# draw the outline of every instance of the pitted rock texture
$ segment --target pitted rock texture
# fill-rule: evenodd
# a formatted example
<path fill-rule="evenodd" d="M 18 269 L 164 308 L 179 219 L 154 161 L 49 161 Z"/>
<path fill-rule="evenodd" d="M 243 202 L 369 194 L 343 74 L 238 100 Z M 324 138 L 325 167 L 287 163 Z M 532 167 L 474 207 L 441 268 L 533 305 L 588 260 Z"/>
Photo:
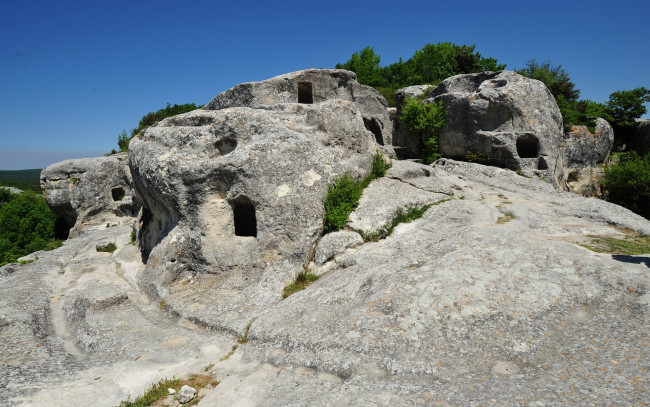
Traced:
<path fill-rule="evenodd" d="M 566 176 L 566 186 L 569 191 L 588 197 L 602 197 L 600 184 L 603 174 L 603 166 L 608 158 L 614 143 L 614 133 L 612 127 L 603 118 L 598 118 L 593 133 L 585 126 L 573 126 L 570 132 L 564 136 L 564 161 Z"/>
<path fill-rule="evenodd" d="M 564 189 L 564 169 L 562 149 L 563 128 L 561 115 L 554 98 L 543 83 L 509 71 L 499 71 L 453 76 L 443 81 L 437 88 L 430 92 L 425 102 L 442 102 L 448 113 L 449 122 L 439 133 L 439 150 L 447 158 L 466 160 L 469 154 L 480 154 L 485 163 L 514 170 L 520 170 L 526 175 L 545 175 L 557 189 Z"/>
<path fill-rule="evenodd" d="M 53 164 L 43 169 L 41 173 L 41 186 L 48 205 L 57 216 L 62 219 L 70 230 L 70 237 L 78 236 L 86 229 L 99 226 L 103 226 L 107 223 L 119 223 L 127 217 L 132 217 L 137 215 L 139 207 L 131 185 L 131 174 L 126 153 L 122 153 L 106 157 L 67 160 Z"/>
<path fill-rule="evenodd" d="M 128 225 L 91 231 L 53 251 L 41 253 L 35 263 L 0 267 L 0 368 L 1 406 L 76 405 L 81 398 L 99 406 L 114 406 L 129 397 L 133 400 L 159 379 L 209 372 L 221 383 L 203 397 L 198 406 L 314 405 L 487 405 L 491 404 L 554 405 L 571 404 L 636 405 L 647 400 L 650 263 L 650 254 L 627 256 L 592 252 L 578 244 L 590 242 L 589 235 L 624 237 L 634 231 L 650 235 L 650 222 L 617 205 L 556 190 L 544 181 L 522 177 L 509 170 L 443 159 L 430 166 L 396 160 L 386 177 L 429 193 L 440 193 L 454 198 L 431 207 L 421 219 L 399 225 L 387 239 L 360 244 L 352 232 L 341 232 L 341 244 L 323 242 L 337 254 L 320 257 L 325 273 L 307 289 L 282 300 L 281 293 L 287 277 L 303 270 L 301 264 L 284 263 L 286 270 L 275 268 L 240 291 L 224 288 L 217 274 L 187 274 L 159 301 L 151 301 L 136 283 L 147 273 L 138 248 L 131 244 Z M 225 296 L 246 306 L 219 312 L 217 305 Z M 98 253 L 96 244 L 112 240 L 119 247 L 114 253 Z M 395 201 L 374 200 L 378 212 L 393 206 Z M 498 222 L 507 213 L 513 214 L 508 222 Z M 225 333 L 205 328 L 224 327 Z"/>
<path fill-rule="evenodd" d="M 378 145 L 387 153 L 392 155 L 392 136 L 393 124 L 387 109 L 386 100 L 374 88 L 357 83 L 355 72 L 343 70 L 319 69 L 308 69 L 274 77 L 260 82 L 253 82 L 240 84 L 218 95 L 203 108 L 210 110 L 216 110 L 232 107 L 245 107 L 258 108 L 281 103 L 295 103 L 312 104 L 337 99 L 350 101 L 358 108 L 362 115 L 366 129 L 372 133 Z"/>
<path fill-rule="evenodd" d="M 130 160 L 135 188 L 144 205 L 139 221 L 138 242 L 148 260 L 146 272 L 139 283 L 153 296 L 165 299 L 169 308 L 184 315 L 205 319 L 203 314 L 227 313 L 244 326 L 249 322 L 240 318 L 241 310 L 262 307 L 278 299 L 282 286 L 295 277 L 294 270 L 309 261 L 313 247 L 321 231 L 324 212 L 323 200 L 329 184 L 346 172 L 358 179 L 369 173 L 376 148 L 373 135 L 365 129 L 362 115 L 352 102 L 336 99 L 313 104 L 284 103 L 257 108 L 237 107 L 218 110 L 199 110 L 167 119 L 130 142 Z M 212 301 L 186 308 L 185 301 L 193 301 L 184 282 L 199 276 Z M 274 287 L 260 296 L 258 284 L 270 284 Z"/>

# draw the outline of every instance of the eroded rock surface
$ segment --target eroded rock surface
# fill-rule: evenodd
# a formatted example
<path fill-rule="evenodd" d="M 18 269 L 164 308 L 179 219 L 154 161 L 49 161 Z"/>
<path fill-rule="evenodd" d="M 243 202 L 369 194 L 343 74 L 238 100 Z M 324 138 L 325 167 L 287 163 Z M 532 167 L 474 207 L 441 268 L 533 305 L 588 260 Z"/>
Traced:
<path fill-rule="evenodd" d="M 429 93 L 430 102 L 442 102 L 449 115 L 448 124 L 440 131 L 439 140 L 440 151 L 445 157 L 462 160 L 466 159 L 520 171 L 528 175 L 546 176 L 558 190 L 564 187 L 564 169 L 562 149 L 562 117 L 553 96 L 542 82 L 527 78 L 511 71 L 500 71 L 452 76 L 445 80 L 435 89 Z"/>
<path fill-rule="evenodd" d="M 310 259 L 314 244 L 321 233 L 324 211 L 323 200 L 330 182 L 347 172 L 358 179 L 368 174 L 378 146 L 373 136 L 364 126 L 364 118 L 353 102 L 336 99 L 311 104 L 289 103 L 259 106 L 259 108 L 235 107 L 218 110 L 199 110 L 170 118 L 146 130 L 143 136 L 130 141 L 130 156 L 134 185 L 144 205 L 139 221 L 138 242 L 148 260 L 146 272 L 139 283 L 152 297 L 165 299 L 168 309 L 186 316 L 216 323 L 220 329 L 240 330 L 250 322 L 243 315 L 243 310 L 261 309 L 278 300 L 282 288 Z M 196 302 L 196 288 L 188 289 L 185 282 L 196 279 L 202 281 L 203 296 L 212 300 Z"/>
<path fill-rule="evenodd" d="M 54 213 L 65 222 L 70 231 L 70 237 L 79 236 L 83 230 L 99 226 L 103 226 L 107 223 L 121 223 L 123 217 L 132 217 L 137 214 L 139 207 L 135 199 L 131 184 L 131 176 L 126 153 L 122 153 L 106 157 L 68 160 L 56 163 L 44 168 L 41 174 L 41 187 L 48 204 Z"/>
<path fill-rule="evenodd" d="M 593 133 L 585 126 L 573 126 L 570 132 L 564 136 L 564 161 L 566 176 L 566 184 L 569 191 L 588 197 L 602 197 L 600 182 L 603 176 L 603 167 L 614 144 L 614 132 L 609 123 L 602 118 L 598 118 Z"/>
<path fill-rule="evenodd" d="M 302 265 L 285 262 L 286 273 L 276 267 L 241 290 L 225 289 L 215 273 L 189 274 L 166 292 L 171 303 L 149 300 L 138 284 L 154 259 L 153 250 L 145 266 L 137 248 L 130 244 L 130 227 L 122 226 L 89 232 L 54 251 L 42 253 L 34 263 L 0 267 L 0 383 L 4 405 L 46 406 L 73 405 L 83 396 L 98 406 L 116 406 L 129 395 L 132 399 L 163 377 L 184 377 L 207 370 L 221 383 L 202 398 L 199 406 L 303 405 L 347 405 L 512 404 L 583 404 L 586 396 L 604 404 L 635 405 L 647 400 L 648 331 L 650 254 L 626 256 L 592 252 L 578 244 L 590 242 L 589 235 L 623 237 L 635 231 L 650 234 L 650 222 L 617 205 L 568 193 L 558 193 L 550 183 L 522 177 L 509 170 L 442 159 L 431 166 L 395 160 L 386 178 L 424 192 L 452 198 L 430 208 L 419 221 L 399 225 L 387 239 L 360 244 L 355 234 L 332 238 L 332 254 L 318 257 L 325 272 L 312 286 L 282 301 L 281 292 L 287 276 L 302 271 Z M 119 247 L 114 253 L 97 253 L 96 244 L 112 241 Z M 373 200 L 377 213 L 394 207 L 394 200 Z M 218 311 L 224 297 L 246 306 Z M 226 328 L 230 334 L 209 330 L 209 326 Z"/>
<path fill-rule="evenodd" d="M 392 121 L 388 112 L 386 100 L 374 88 L 357 83 L 355 72 L 344 70 L 320 69 L 308 69 L 278 76 L 267 80 L 240 84 L 218 95 L 203 108 L 210 110 L 217 110 L 232 107 L 241 107 L 260 108 L 278 104 L 293 103 L 314 104 L 337 99 L 352 102 L 361 112 L 366 129 L 372 133 L 378 145 L 382 147 L 387 154 L 392 154 Z"/>

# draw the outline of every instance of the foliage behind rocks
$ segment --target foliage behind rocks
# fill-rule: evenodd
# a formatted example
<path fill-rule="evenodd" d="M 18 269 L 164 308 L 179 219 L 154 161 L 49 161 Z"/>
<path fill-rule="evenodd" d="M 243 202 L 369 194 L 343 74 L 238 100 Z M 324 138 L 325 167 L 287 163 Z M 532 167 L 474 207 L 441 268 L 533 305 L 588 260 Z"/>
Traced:
<path fill-rule="evenodd" d="M 602 183 L 606 191 L 606 199 L 611 202 L 621 205 L 650 220 L 650 152 L 641 157 L 635 152 L 630 152 L 620 155 L 618 164 L 608 165 L 605 169 L 605 175 Z"/>

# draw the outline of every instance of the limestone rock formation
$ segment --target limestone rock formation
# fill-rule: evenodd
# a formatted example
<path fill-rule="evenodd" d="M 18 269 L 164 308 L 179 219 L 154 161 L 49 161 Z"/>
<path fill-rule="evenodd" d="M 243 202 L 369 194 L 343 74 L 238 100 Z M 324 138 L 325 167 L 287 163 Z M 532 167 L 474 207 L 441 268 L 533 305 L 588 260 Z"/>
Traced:
<path fill-rule="evenodd" d="M 522 171 L 525 175 L 545 175 L 557 189 L 563 187 L 564 169 L 562 151 L 562 116 L 552 95 L 542 82 L 524 77 L 514 72 L 502 71 L 458 75 L 445 80 L 429 94 L 431 102 L 442 101 L 449 114 L 449 122 L 440 132 L 439 149 L 445 157 L 465 160 L 468 154 L 478 156 L 491 165 Z"/>
<path fill-rule="evenodd" d="M 356 74 L 352 71 L 324 69 L 309 69 L 278 76 L 264 81 L 240 84 L 218 95 L 203 108 L 210 110 L 216 110 L 231 107 L 246 107 L 257 108 L 282 103 L 292 103 L 313 104 L 336 99 L 350 101 L 358 108 L 361 113 L 366 129 L 372 133 L 376 141 L 387 153 L 392 155 L 392 136 L 393 124 L 387 109 L 387 104 L 383 96 L 371 87 L 359 84 L 356 80 Z"/>
<path fill-rule="evenodd" d="M 600 187 L 600 181 L 603 175 L 603 167 L 614 144 L 614 132 L 609 123 L 601 118 L 597 118 L 595 129 L 593 133 L 585 126 L 573 126 L 570 132 L 564 136 L 564 163 L 566 175 L 566 186 L 569 191 L 588 197 L 600 197 L 602 193 Z"/>
<path fill-rule="evenodd" d="M 353 102 L 334 99 L 312 104 L 288 103 L 261 105 L 257 108 L 235 107 L 218 110 L 199 110 L 166 119 L 130 142 L 130 164 L 133 171 L 133 185 L 144 205 L 139 221 L 138 243 L 149 260 L 140 283 L 153 297 L 164 298 L 170 310 L 198 318 L 204 314 L 239 313 L 242 307 L 260 307 L 277 300 L 283 286 L 309 261 L 313 245 L 321 232 L 324 212 L 323 200 L 329 184 L 346 172 L 358 179 L 369 173 L 377 145 L 372 134 L 364 127 L 364 118 Z M 205 274 L 205 296 L 215 298 L 203 307 L 187 307 L 184 280 L 195 278 L 199 274 Z M 273 288 L 260 295 L 260 287 L 272 282 Z M 252 297 L 235 295 L 247 291 Z"/>
<path fill-rule="evenodd" d="M 335 255 L 319 257 L 326 272 L 312 286 L 283 300 L 274 274 L 268 273 L 259 281 L 249 281 L 249 291 L 207 289 L 220 283 L 210 273 L 185 277 L 170 300 L 185 308 L 171 313 L 167 301 L 150 300 L 135 284 L 154 259 L 143 265 L 138 248 L 131 244 L 128 225 L 91 231 L 29 264 L 0 267 L 0 383 L 4 383 L 2 405 L 46 406 L 73 405 L 83 396 L 97 406 L 114 406 L 129 396 L 132 400 L 160 379 L 204 372 L 208 367 L 220 384 L 207 392 L 199 405 L 230 406 L 275 405 L 419 405 L 440 399 L 451 405 L 503 403 L 583 404 L 585 394 L 575 389 L 589 389 L 590 395 L 603 404 L 637 405 L 648 398 L 643 380 L 650 354 L 647 348 L 650 255 L 615 255 L 594 252 L 581 245 L 594 245 L 592 235 L 623 238 L 639 232 L 650 234 L 650 222 L 627 210 L 604 201 L 556 191 L 548 182 L 525 178 L 505 169 L 443 159 L 430 166 L 396 160 L 385 177 L 423 191 L 453 198 L 430 208 L 420 220 L 399 225 L 387 239 L 360 244 L 354 234 L 332 238 Z M 247 305 L 229 312 L 206 312 L 225 296 L 247 298 Z M 94 247 L 109 240 L 119 247 L 114 253 L 98 253 Z M 255 305 L 255 297 L 267 298 L 270 290 L 277 296 L 261 309 Z M 378 213 L 393 207 L 393 202 L 372 200 Z M 204 328 L 230 324 L 232 329 L 217 331 Z M 202 113 L 193 113 L 177 120 L 202 117 Z"/>
<path fill-rule="evenodd" d="M 70 237 L 78 236 L 82 231 L 90 227 L 102 225 L 109 223 L 120 222 L 120 217 L 137 215 L 139 207 L 135 199 L 131 183 L 131 176 L 126 153 L 105 157 L 68 160 L 56 163 L 44 168 L 41 174 L 41 185 L 46 201 L 55 214 L 65 222 L 70 231 Z"/>

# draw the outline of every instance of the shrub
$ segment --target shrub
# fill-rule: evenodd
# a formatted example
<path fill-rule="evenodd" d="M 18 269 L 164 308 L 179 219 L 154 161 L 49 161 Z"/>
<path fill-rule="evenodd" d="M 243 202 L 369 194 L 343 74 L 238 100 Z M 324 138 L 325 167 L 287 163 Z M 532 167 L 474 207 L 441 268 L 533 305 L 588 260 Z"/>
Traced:
<path fill-rule="evenodd" d="M 441 102 L 425 104 L 414 98 L 407 98 L 401 112 L 400 120 L 405 126 L 408 132 L 413 135 L 419 136 L 422 150 L 422 162 L 426 164 L 430 164 L 442 156 L 438 151 L 438 139 L 440 130 L 448 123 L 448 115 Z"/>
<path fill-rule="evenodd" d="M 609 165 L 605 166 L 605 172 L 602 184 L 606 192 L 605 196 L 607 200 L 625 207 L 649 220 L 650 218 L 650 152 L 641 157 L 635 152 L 621 154 L 617 164 Z"/>
<path fill-rule="evenodd" d="M 0 207 L 0 266 L 15 261 L 19 258 L 35 251 L 59 247 L 60 243 L 54 242 L 54 229 L 56 218 L 47 205 L 43 197 L 30 191 L 26 191 L 20 194 L 14 194 L 4 203 Z"/>
<path fill-rule="evenodd" d="M 349 214 L 358 206 L 358 202 L 363 192 L 363 182 L 357 182 L 346 173 L 335 181 L 334 185 L 329 185 L 327 195 L 324 203 L 325 207 L 324 230 L 325 233 L 338 230 L 344 227 L 347 222 Z"/>
<path fill-rule="evenodd" d="M 375 178 L 379 178 L 384 176 L 387 170 L 392 167 L 392 163 L 387 163 L 385 162 L 382 154 L 378 152 L 373 158 L 372 174 Z"/>

